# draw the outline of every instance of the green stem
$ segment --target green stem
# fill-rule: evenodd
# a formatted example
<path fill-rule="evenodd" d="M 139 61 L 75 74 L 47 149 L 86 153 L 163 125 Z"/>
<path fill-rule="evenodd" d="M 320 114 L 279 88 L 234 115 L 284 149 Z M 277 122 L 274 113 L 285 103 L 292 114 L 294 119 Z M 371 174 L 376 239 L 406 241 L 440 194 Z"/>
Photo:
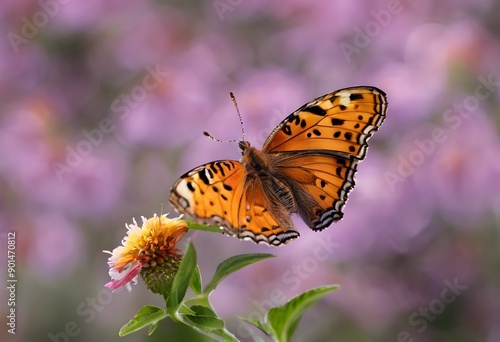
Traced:
<path fill-rule="evenodd" d="M 180 306 L 181 305 L 171 308 L 167 307 L 166 310 L 167 313 L 174 322 L 178 323 L 182 323 L 182 319 L 178 316 L 178 310 Z M 182 306 L 182 303 L 181 304 Z"/>

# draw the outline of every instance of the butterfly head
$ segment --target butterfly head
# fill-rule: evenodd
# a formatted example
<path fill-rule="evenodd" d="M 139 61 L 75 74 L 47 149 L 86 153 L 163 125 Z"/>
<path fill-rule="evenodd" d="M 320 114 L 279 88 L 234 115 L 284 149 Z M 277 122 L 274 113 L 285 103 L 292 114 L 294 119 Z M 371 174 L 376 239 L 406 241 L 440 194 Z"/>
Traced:
<path fill-rule="evenodd" d="M 251 144 L 249 142 L 242 140 L 243 141 L 239 141 L 238 144 L 239 147 L 242 152 L 242 155 L 244 155 L 247 150 L 251 147 Z"/>

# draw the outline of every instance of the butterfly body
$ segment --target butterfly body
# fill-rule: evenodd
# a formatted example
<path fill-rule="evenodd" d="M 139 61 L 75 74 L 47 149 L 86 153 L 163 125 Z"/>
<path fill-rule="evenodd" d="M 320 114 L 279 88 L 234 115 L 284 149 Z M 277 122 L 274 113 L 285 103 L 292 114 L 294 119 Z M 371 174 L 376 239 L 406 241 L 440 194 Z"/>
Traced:
<path fill-rule="evenodd" d="M 173 185 L 170 196 L 170 203 L 179 211 L 187 214 L 200 222 L 220 225 L 224 232 L 238 237 L 277 246 L 300 236 L 289 215 L 296 212 L 312 230 L 322 230 L 343 217 L 342 209 L 353 186 L 357 164 L 366 156 L 367 140 L 383 122 L 387 106 L 385 94 L 379 89 L 372 87 L 352 87 L 327 94 L 304 105 L 284 119 L 272 132 L 260 150 L 243 141 L 238 144 L 243 154 L 239 161 L 224 160 L 216 161 L 200 166 L 186 173 Z"/>
<path fill-rule="evenodd" d="M 240 161 L 246 170 L 245 182 L 250 185 L 256 183 L 256 186 L 262 188 L 268 202 L 266 208 L 270 215 L 274 217 L 281 228 L 285 231 L 293 230 L 294 227 L 288 213 L 293 213 L 297 212 L 296 202 L 291 189 L 279 174 L 279 156 L 274 156 L 271 158 L 266 154 L 251 145 L 248 142 L 242 141 L 238 144 L 242 150 L 243 155 Z M 249 224 L 251 221 L 251 216 L 247 216 L 246 218 L 250 217 Z"/>

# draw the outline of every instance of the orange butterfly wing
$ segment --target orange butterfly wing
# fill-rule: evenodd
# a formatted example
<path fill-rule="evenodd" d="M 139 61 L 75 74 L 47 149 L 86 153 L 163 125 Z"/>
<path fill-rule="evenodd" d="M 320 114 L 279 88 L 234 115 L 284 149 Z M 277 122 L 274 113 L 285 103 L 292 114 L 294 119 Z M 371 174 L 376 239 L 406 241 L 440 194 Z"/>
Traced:
<path fill-rule="evenodd" d="M 376 87 L 353 87 L 343 89 L 327 94 L 312 101 L 298 109 L 279 124 L 267 139 L 262 149 L 264 153 L 271 153 L 318 150 L 329 151 L 355 157 L 361 160 L 366 156 L 367 141 L 383 122 L 387 108 L 387 102 L 385 93 Z"/>
<path fill-rule="evenodd" d="M 368 146 L 367 141 L 384 121 L 387 108 L 386 93 L 374 87 L 354 87 L 339 90 L 316 99 L 298 109 L 277 126 L 264 144 L 263 153 L 269 154 L 277 171 L 292 190 L 297 202 L 297 210 L 304 221 L 314 230 L 320 230 L 341 219 L 343 215 L 342 211 L 349 194 L 355 183 L 354 178 L 358 162 L 365 158 Z"/>
<path fill-rule="evenodd" d="M 287 230 L 282 229 L 268 208 L 270 201 L 258 178 L 249 179 L 245 166 L 241 162 L 226 160 L 221 160 L 197 167 L 179 178 L 172 187 L 170 197 L 170 203 L 180 212 L 186 213 L 200 223 L 215 224 L 220 225 L 227 234 L 236 236 L 241 239 L 250 239 L 258 243 L 262 242 L 274 245 L 279 245 L 300 236 L 291 223 Z"/>
<path fill-rule="evenodd" d="M 346 159 L 338 156 L 323 154 L 311 154 L 307 152 L 281 159 L 276 163 L 276 167 L 282 175 L 288 185 L 292 189 L 297 205 L 297 211 L 306 224 L 313 230 L 321 230 L 327 227 L 332 223 L 342 219 L 343 215 L 342 210 L 347 200 L 348 194 L 355 184 L 354 176 L 358 162 L 355 158 Z"/>

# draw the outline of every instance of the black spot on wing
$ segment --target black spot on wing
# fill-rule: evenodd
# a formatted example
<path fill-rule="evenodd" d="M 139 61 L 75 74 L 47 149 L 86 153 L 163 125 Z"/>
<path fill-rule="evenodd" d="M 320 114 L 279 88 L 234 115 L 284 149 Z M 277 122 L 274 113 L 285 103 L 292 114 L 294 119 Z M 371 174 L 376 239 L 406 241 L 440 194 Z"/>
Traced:
<path fill-rule="evenodd" d="M 206 175 L 205 170 L 204 168 L 203 170 L 199 171 L 198 174 L 200 178 L 203 182 L 203 183 L 207 185 L 211 183 L 210 182 Z"/>
<path fill-rule="evenodd" d="M 223 167 L 222 168 L 221 163 L 215 163 L 215 165 L 219 170 L 221 172 L 222 176 L 225 176 L 225 173 Z"/>
<path fill-rule="evenodd" d="M 298 125 L 300 123 L 300 119 L 298 115 L 294 115 L 289 117 L 288 122 L 293 123 L 296 125 Z"/>
<path fill-rule="evenodd" d="M 339 125 L 343 125 L 345 121 L 345 120 L 334 118 L 331 121 L 332 125 L 334 126 Z"/>
<path fill-rule="evenodd" d="M 363 95 L 362 94 L 358 94 L 352 93 L 354 94 L 350 94 L 349 98 L 351 101 L 363 99 Z"/>
<path fill-rule="evenodd" d="M 208 177 L 211 179 L 213 179 L 213 173 L 210 168 L 206 168 L 206 172 L 210 175 Z"/>
<path fill-rule="evenodd" d="M 218 172 L 218 171 L 216 167 L 216 163 L 213 163 L 209 165 L 209 167 L 213 173 L 217 174 Z"/>
<path fill-rule="evenodd" d="M 312 106 L 304 108 L 303 107 L 302 111 L 309 112 L 313 114 L 322 116 L 326 115 L 327 112 L 322 108 L 319 106 Z"/>
<path fill-rule="evenodd" d="M 286 124 L 285 124 L 282 129 L 283 132 L 287 135 L 291 135 L 292 133 L 290 126 L 289 126 Z"/>

